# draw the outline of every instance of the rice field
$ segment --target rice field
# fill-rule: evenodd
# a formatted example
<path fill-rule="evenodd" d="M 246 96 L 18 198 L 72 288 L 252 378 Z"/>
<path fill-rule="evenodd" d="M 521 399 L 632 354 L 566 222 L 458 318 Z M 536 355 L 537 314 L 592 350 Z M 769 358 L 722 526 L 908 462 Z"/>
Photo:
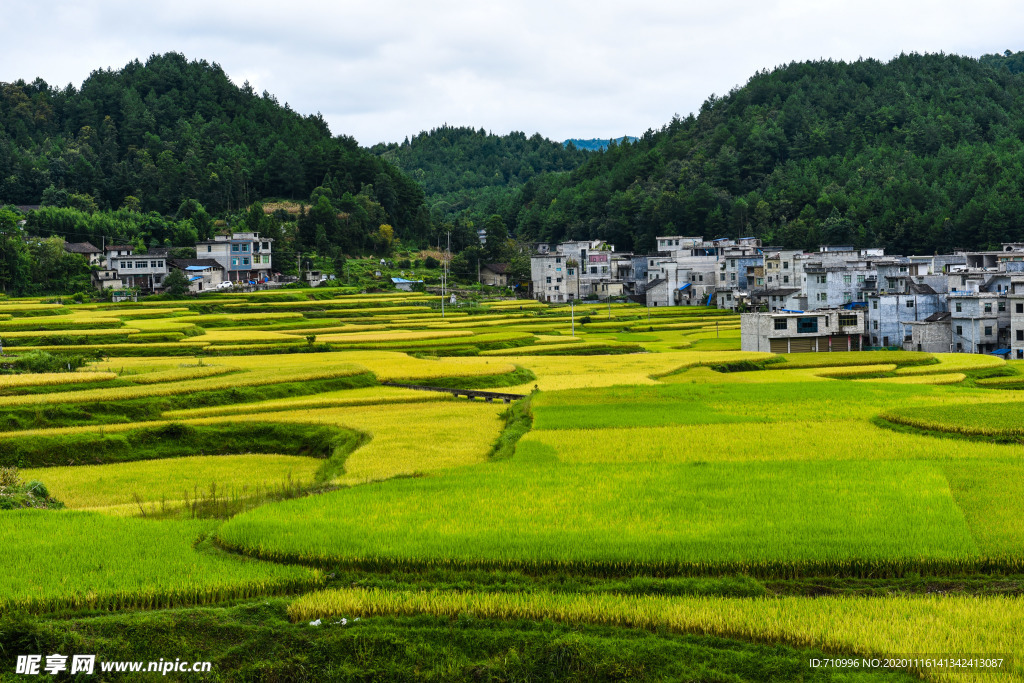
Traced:
<path fill-rule="evenodd" d="M 42 481 L 50 491 L 70 509 L 119 508 L 130 514 L 139 514 L 138 504 L 162 502 L 175 506 L 187 498 L 219 491 L 223 494 L 243 495 L 258 488 L 276 487 L 288 482 L 310 484 L 323 462 L 316 458 L 269 454 L 244 454 L 240 455 L 194 456 L 175 459 L 95 465 L 84 465 L 21 470 L 24 479 Z"/>
<path fill-rule="evenodd" d="M 891 597 L 883 599 L 837 597 L 748 599 L 602 595 L 598 596 L 544 593 L 490 593 L 445 591 L 399 592 L 355 588 L 321 591 L 295 599 L 288 611 L 295 622 L 317 618 L 431 614 L 455 618 L 462 615 L 484 618 L 551 620 L 735 637 L 761 642 L 813 646 L 839 657 L 895 658 L 905 661 L 904 669 L 933 681 L 1024 680 L 1024 665 L 1018 656 L 1024 649 L 1022 631 L 1014 626 L 1024 619 L 1024 597 Z M 1001 660 L 997 674 L 914 666 L 912 654 L 957 658 L 988 656 Z"/>
<path fill-rule="evenodd" d="M 724 311 L 593 304 L 577 305 L 573 337 L 569 309 L 528 301 L 494 301 L 439 313 L 436 297 L 419 294 L 346 294 L 340 288 L 321 301 L 305 290 L 126 305 L 47 304 L 38 300 L 0 301 L 0 336 L 28 342 L 9 351 L 95 354 L 79 372 L 0 375 L 0 404 L 0 416 L 20 414 L 2 440 L 101 432 L 113 438 L 139 427 L 307 425 L 354 430 L 364 439 L 324 481 L 338 489 L 260 506 L 225 520 L 139 519 L 137 503 L 174 509 L 186 492 L 237 490 L 317 477 L 324 459 L 270 454 L 186 455 L 146 461 L 23 469 L 23 478 L 39 480 L 68 508 L 62 511 L 0 511 L 0 536 L 13 553 L 0 552 L 0 610 L 163 608 L 294 592 L 308 592 L 291 607 L 297 622 L 335 615 L 459 614 L 664 629 L 870 655 L 918 652 L 1022 652 L 1017 597 L 779 597 L 740 599 L 550 593 L 540 589 L 486 594 L 465 580 L 461 592 L 345 589 L 314 593 L 324 578 L 296 561 L 373 573 L 409 568 L 431 576 L 447 571 L 644 577 L 746 575 L 784 581 L 825 576 L 838 580 L 1024 573 L 1024 467 L 1020 455 L 1024 400 L 1019 366 L 990 356 L 886 351 L 779 355 L 740 352 L 737 316 Z M 505 404 L 365 383 L 346 390 L 317 382 L 348 377 L 407 384 L 474 387 L 532 396 L 522 438 L 501 446 L 516 418 Z M 151 399 L 164 401 L 146 420 L 103 425 L 60 421 L 74 406 L 115 409 Z M 942 672 L 912 671 L 932 680 L 954 680 Z M 33 425 L 35 413 L 52 421 Z"/>
<path fill-rule="evenodd" d="M 89 512 L 21 510 L 0 513 L 0 533 L 7 551 L 0 554 L 0 611 L 15 609 L 31 612 L 43 612 L 69 608 L 102 610 L 157 609 L 214 603 L 226 600 L 297 591 L 323 584 L 322 574 L 308 569 L 241 560 L 208 546 L 198 549 L 193 547 L 217 526 L 209 521 L 157 521 L 115 517 Z"/>

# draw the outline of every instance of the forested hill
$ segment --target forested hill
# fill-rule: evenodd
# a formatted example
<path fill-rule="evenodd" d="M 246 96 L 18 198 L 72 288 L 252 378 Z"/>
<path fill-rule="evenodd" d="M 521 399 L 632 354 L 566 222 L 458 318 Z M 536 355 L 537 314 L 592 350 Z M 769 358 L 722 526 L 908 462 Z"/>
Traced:
<path fill-rule="evenodd" d="M 149 58 L 144 65 L 136 60 L 119 70 L 95 70 L 80 87 L 53 88 L 40 79 L 0 84 L 0 203 L 39 204 L 47 192 L 47 203 L 60 205 L 61 193 L 91 195 L 100 208 L 120 208 L 127 197 L 137 197 L 143 210 L 173 214 L 185 199 L 198 200 L 212 213 L 236 210 L 264 197 L 308 198 L 313 189 L 326 183 L 337 198 L 362 192 L 381 205 L 399 232 L 425 232 L 422 190 L 391 165 L 363 149 L 351 137 L 333 136 L 320 114 L 303 117 L 266 92 L 259 96 L 247 83 L 236 87 L 218 65 L 170 53 Z"/>
<path fill-rule="evenodd" d="M 611 147 L 568 175 L 538 177 L 524 185 L 502 217 L 522 235 L 546 239 L 601 237 L 624 249 L 651 250 L 657 234 L 690 234 L 708 237 L 757 235 L 770 244 L 810 248 L 829 242 L 883 247 L 901 253 L 927 253 L 959 247 L 984 247 L 1024 237 L 1024 75 L 1017 75 L 1023 54 L 987 55 L 980 60 L 948 55 L 902 55 L 887 63 L 877 61 L 796 63 L 755 74 L 745 85 L 720 98 L 711 96 L 696 116 L 678 119 L 632 143 Z"/>
<path fill-rule="evenodd" d="M 557 173 L 575 169 L 589 157 L 586 151 L 565 147 L 538 134 L 528 137 L 521 131 L 499 136 L 469 127 L 451 127 L 446 125 L 417 135 L 400 143 L 378 144 L 371 149 L 374 153 L 393 163 L 422 185 L 428 196 L 428 200 L 439 218 L 452 219 L 459 216 L 466 220 L 472 217 L 480 221 L 497 212 L 508 200 L 510 188 L 517 188 L 541 173 Z"/>

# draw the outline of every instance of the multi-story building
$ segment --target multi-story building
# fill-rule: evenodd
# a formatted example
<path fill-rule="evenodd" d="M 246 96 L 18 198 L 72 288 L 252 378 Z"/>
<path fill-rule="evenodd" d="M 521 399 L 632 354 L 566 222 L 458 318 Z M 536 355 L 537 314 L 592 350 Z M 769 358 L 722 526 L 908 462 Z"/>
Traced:
<path fill-rule="evenodd" d="M 264 237 L 252 232 L 242 232 L 216 236 L 211 240 L 198 242 L 196 246 L 196 259 L 213 259 L 225 269 L 225 279 L 237 282 L 245 281 L 266 282 L 270 280 L 272 275 L 272 239 Z"/>
<path fill-rule="evenodd" d="M 981 353 L 990 353 L 1000 348 L 1010 348 L 1010 313 L 1007 306 L 1007 298 L 1003 293 L 981 292 L 949 292 L 949 301 L 952 350 L 956 352 Z"/>
<path fill-rule="evenodd" d="M 556 303 L 566 302 L 578 298 L 579 286 L 579 270 L 578 261 L 558 252 L 542 255 L 531 256 L 531 277 L 533 297 L 541 301 Z"/>
<path fill-rule="evenodd" d="M 114 271 L 125 287 L 135 287 L 142 290 L 155 291 L 163 287 L 163 281 L 168 273 L 167 255 L 168 251 L 164 249 L 154 249 L 146 254 L 135 254 L 132 245 L 111 245 L 106 248 L 106 267 L 108 271 Z"/>
<path fill-rule="evenodd" d="M 842 351 L 861 350 L 863 344 L 862 335 L 864 315 L 863 310 L 831 309 L 822 309 L 810 312 L 794 312 L 746 313 L 741 315 L 741 347 L 743 351 L 757 351 L 779 353 Z"/>
<path fill-rule="evenodd" d="M 908 283 L 908 293 L 868 293 L 865 297 L 865 313 L 866 335 L 872 347 L 903 347 L 912 337 L 912 328 L 911 324 L 925 320 L 936 313 L 946 312 L 946 297 L 936 292 L 929 286 Z"/>

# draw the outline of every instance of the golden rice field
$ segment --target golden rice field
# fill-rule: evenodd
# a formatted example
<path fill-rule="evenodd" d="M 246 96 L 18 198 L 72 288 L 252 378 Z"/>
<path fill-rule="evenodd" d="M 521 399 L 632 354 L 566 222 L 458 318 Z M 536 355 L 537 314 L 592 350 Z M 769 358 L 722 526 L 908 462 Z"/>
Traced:
<path fill-rule="evenodd" d="M 243 495 L 256 489 L 279 486 L 292 480 L 310 483 L 322 462 L 314 458 L 269 454 L 245 454 L 241 455 L 194 456 L 175 459 L 95 465 L 85 465 L 23 470 L 24 478 L 44 481 L 54 495 L 70 508 L 139 514 L 138 503 L 148 504 L 162 501 L 172 506 L 180 505 L 186 496 L 209 495 L 211 489 L 225 495 Z"/>
<path fill-rule="evenodd" d="M 292 482 L 311 482 L 324 468 L 324 458 L 263 454 L 205 455 L 22 469 L 22 479 L 42 482 L 67 509 L 0 512 L 0 586 L 0 610 L 173 608 L 300 592 L 289 613 L 298 623 L 328 617 L 425 615 L 554 621 L 716 636 L 872 657 L 916 653 L 1023 654 L 1021 599 L 1005 586 L 1024 574 L 1023 411 L 1024 366 L 981 355 L 868 352 L 784 355 L 740 352 L 737 316 L 725 311 L 584 303 L 570 310 L 530 301 L 492 301 L 440 312 L 436 296 L 389 292 L 315 298 L 309 289 L 169 302 L 83 305 L 0 299 L 0 340 L 38 339 L 31 348 L 4 344 L 5 351 L 87 354 L 90 360 L 79 372 L 0 375 L 0 465 L 13 465 L 43 439 L 125 438 L 132 430 L 220 425 L 237 429 L 345 428 L 362 438 L 322 481 L 336 490 L 261 505 L 226 519 L 191 519 L 180 511 L 183 498 L 211 489 L 242 492 Z M 643 577 L 645 591 L 550 592 L 550 584 L 499 592 L 476 588 L 473 571 L 540 581 L 547 571 L 617 582 Z M 716 577 L 738 573 L 773 583 L 766 598 L 658 594 L 657 585 L 685 576 Z M 427 569 L 418 590 L 349 587 L 315 592 L 335 565 L 373 579 L 399 568 Z M 528 421 L 503 403 L 386 386 L 381 381 L 531 395 Z M 859 586 L 885 580 L 872 595 L 817 596 L 806 588 L 818 580 Z M 926 595 L 916 586 L 934 576 L 952 582 L 949 595 Z M 928 680 L 997 680 L 984 677 L 909 668 Z M 989 596 L 955 588 L 962 579 L 993 582 Z M 1024 660 L 1014 660 L 998 680 L 1024 680 Z M 139 502 L 146 511 L 163 510 L 162 520 L 140 519 Z M 325 565 L 323 573 L 294 564 L 297 559 Z M 449 571 L 441 589 L 429 583 Z M 795 594 L 771 594 L 781 584 Z"/>

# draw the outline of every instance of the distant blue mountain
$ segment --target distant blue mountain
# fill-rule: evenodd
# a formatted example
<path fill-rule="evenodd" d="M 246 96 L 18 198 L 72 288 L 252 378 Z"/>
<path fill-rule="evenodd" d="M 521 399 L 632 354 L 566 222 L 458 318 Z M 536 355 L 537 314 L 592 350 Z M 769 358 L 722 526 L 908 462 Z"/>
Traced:
<path fill-rule="evenodd" d="M 563 146 L 567 146 L 570 142 L 578 149 L 590 151 L 600 151 L 605 149 L 611 141 L 610 139 L 598 139 L 571 139 L 563 141 Z M 638 138 L 630 136 L 624 136 L 613 140 L 618 144 L 622 144 L 623 139 L 634 143 Z"/>

